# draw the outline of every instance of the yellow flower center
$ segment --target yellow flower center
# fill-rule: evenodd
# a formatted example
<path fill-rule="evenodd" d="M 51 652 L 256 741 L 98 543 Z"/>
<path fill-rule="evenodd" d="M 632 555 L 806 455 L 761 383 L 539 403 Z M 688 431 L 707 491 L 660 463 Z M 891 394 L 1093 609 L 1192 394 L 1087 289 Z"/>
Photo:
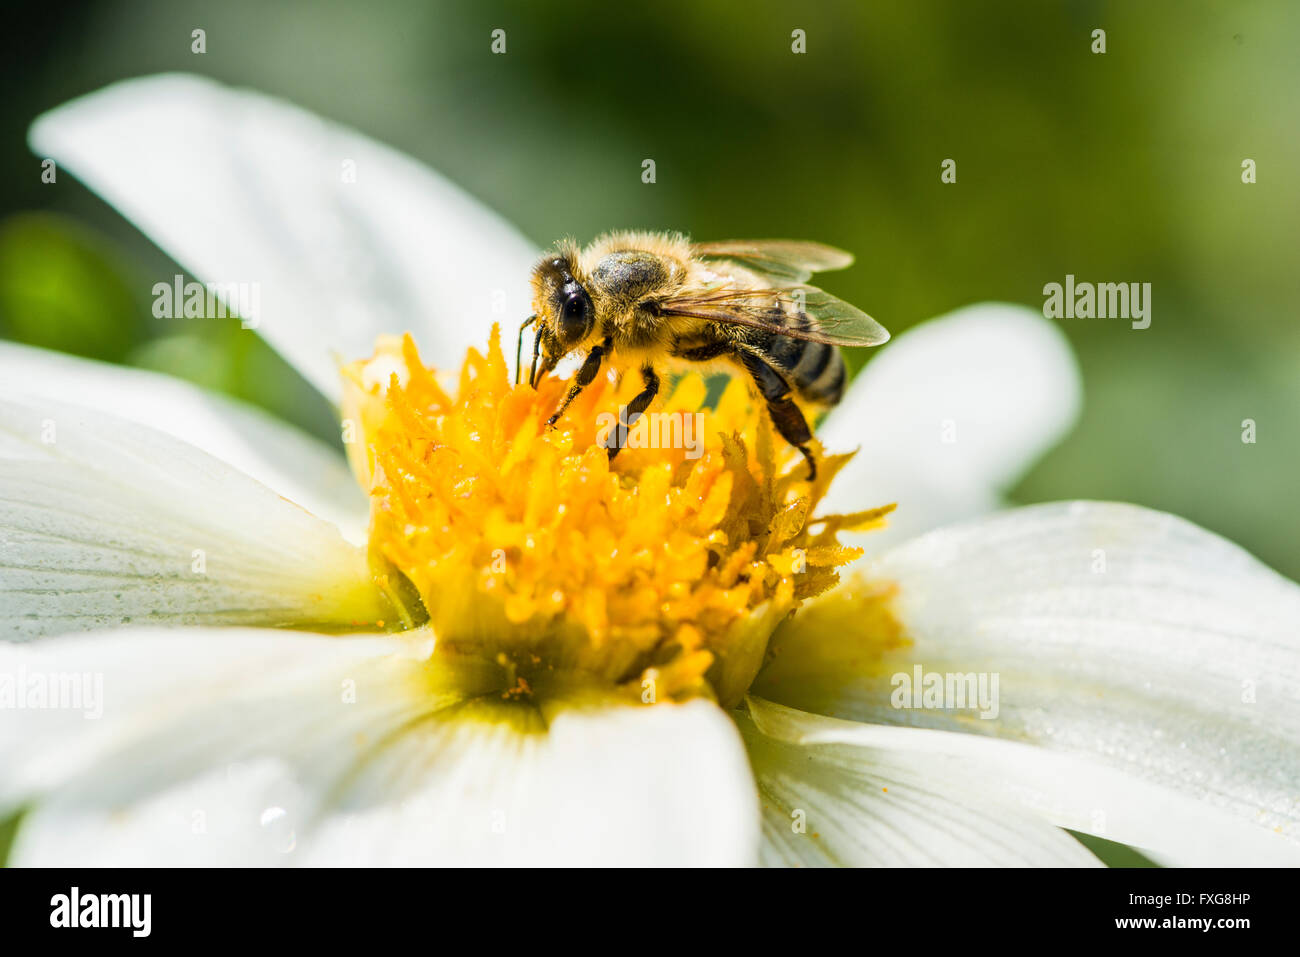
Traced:
<path fill-rule="evenodd" d="M 495 661 L 511 676 L 507 693 L 523 695 L 561 673 L 622 687 L 646 702 L 710 693 L 726 706 L 739 700 L 761 666 L 771 632 L 786 615 L 839 580 L 836 569 L 861 553 L 836 541 L 839 530 L 878 525 L 891 507 L 847 515 L 813 517 L 818 502 L 849 455 L 819 456 L 819 478 L 809 484 L 804 463 L 781 442 L 742 382 L 734 378 L 709 407 L 707 383 L 689 373 L 627 433 L 624 449 L 611 461 L 605 446 L 621 411 L 641 387 L 635 374 L 618 381 L 601 376 L 575 399 L 553 429 L 546 422 L 560 405 L 569 383 L 554 376 L 530 386 L 512 385 L 495 328 L 486 355 L 471 348 L 453 392 L 421 361 L 411 336 L 381 338 L 373 357 L 346 366 L 345 422 L 357 432 L 348 446 L 354 469 L 371 496 L 370 548 L 376 560 L 399 570 L 417 593 L 441 651 Z"/>

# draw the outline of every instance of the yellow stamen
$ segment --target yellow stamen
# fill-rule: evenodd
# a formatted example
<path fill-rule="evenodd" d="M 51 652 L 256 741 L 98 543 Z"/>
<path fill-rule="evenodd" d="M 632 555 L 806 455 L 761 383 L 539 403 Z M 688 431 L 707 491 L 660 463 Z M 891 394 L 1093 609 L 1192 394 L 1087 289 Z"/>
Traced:
<path fill-rule="evenodd" d="M 512 387 L 496 328 L 486 356 L 471 348 L 454 391 L 447 391 L 420 359 L 411 336 L 382 338 L 373 357 L 345 367 L 345 414 L 358 433 L 348 450 L 356 473 L 371 496 L 371 554 L 404 574 L 420 597 L 441 650 L 499 663 L 507 676 L 503 694 L 524 696 L 559 673 L 621 686 L 645 702 L 711 693 L 727 706 L 738 701 L 758 671 L 774 627 L 801 603 L 833 586 L 838 568 L 861 553 L 836 541 L 839 530 L 879 525 L 890 508 L 813 520 L 814 509 L 849 455 L 819 456 L 819 478 L 807 483 L 805 465 L 779 439 L 741 380 L 732 380 L 711 409 L 705 409 L 706 382 L 687 374 L 634 430 L 625 449 L 612 462 L 601 442 L 641 384 L 634 374 L 617 383 L 601 376 L 574 401 L 553 430 L 546 426 L 568 387 L 559 377 Z M 699 437 L 683 431 L 695 423 L 703 416 Z"/>

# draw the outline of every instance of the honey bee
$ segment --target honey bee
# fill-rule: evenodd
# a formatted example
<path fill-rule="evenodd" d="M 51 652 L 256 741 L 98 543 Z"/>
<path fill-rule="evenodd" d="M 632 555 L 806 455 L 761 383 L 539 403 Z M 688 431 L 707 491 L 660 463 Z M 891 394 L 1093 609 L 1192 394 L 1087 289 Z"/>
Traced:
<path fill-rule="evenodd" d="M 594 381 L 606 359 L 617 365 L 639 365 L 644 387 L 627 405 L 625 420 L 611 436 L 608 447 L 611 460 L 625 444 L 628 430 L 651 404 L 661 385 L 656 363 L 666 360 L 689 363 L 726 362 L 750 376 L 779 434 L 806 457 L 809 481 L 818 470 L 808 445 L 812 432 L 794 396 L 821 408 L 835 405 L 842 396 L 847 371 L 837 346 L 871 346 L 886 342 L 890 334 L 866 313 L 806 282 L 815 272 L 845 268 L 853 261 L 850 253 L 813 242 L 774 240 L 695 243 L 673 233 L 620 232 L 603 235 L 582 250 L 573 241 L 562 241 L 533 268 L 533 314 L 521 325 L 516 360 L 520 370 L 524 329 L 536 324 L 530 385 L 551 372 L 564 357 L 578 351 L 586 355 L 560 406 L 548 421 L 552 428 L 579 392 Z"/>

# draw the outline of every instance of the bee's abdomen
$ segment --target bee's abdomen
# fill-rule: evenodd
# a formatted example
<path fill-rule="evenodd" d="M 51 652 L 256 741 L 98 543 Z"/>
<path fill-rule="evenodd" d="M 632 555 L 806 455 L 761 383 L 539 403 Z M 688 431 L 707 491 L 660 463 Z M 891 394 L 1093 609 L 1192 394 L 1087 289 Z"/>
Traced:
<path fill-rule="evenodd" d="M 808 400 L 827 405 L 837 404 L 841 398 L 846 378 L 846 370 L 843 358 L 836 346 L 808 340 L 787 340 L 802 345 L 802 353 L 796 365 L 789 372 L 791 383 L 799 394 Z"/>
<path fill-rule="evenodd" d="M 821 404 L 834 405 L 841 399 L 846 378 L 846 370 L 843 359 L 837 347 L 829 344 L 767 332 L 762 335 L 762 347 L 777 368 L 782 372 L 796 392 L 804 399 Z M 800 329 L 808 329 L 813 325 L 806 316 L 798 315 L 787 320 L 788 324 Z"/>

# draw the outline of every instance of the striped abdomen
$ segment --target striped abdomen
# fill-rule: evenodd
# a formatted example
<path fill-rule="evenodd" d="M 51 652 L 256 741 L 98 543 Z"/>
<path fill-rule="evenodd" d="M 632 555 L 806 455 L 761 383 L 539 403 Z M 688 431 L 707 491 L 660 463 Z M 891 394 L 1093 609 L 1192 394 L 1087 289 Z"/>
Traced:
<path fill-rule="evenodd" d="M 748 340 L 764 352 L 802 398 L 819 404 L 834 405 L 840 401 L 846 379 L 846 368 L 841 354 L 835 345 L 786 336 L 764 330 L 749 330 Z M 815 328 L 815 323 L 804 314 L 786 318 L 788 324 L 801 329 Z"/>

